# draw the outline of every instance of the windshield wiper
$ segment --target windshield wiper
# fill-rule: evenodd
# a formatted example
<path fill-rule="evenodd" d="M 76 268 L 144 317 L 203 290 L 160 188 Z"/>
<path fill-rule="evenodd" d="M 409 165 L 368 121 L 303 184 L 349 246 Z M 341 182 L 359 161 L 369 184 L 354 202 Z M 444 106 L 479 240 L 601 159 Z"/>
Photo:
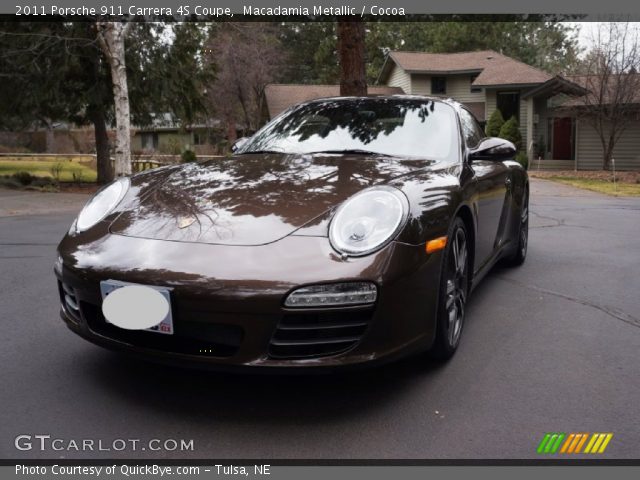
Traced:
<path fill-rule="evenodd" d="M 361 149 L 335 149 L 333 150 L 327 150 L 310 152 L 307 154 L 359 154 L 381 156 L 391 156 L 391 155 L 379 152 L 377 152 Z"/>

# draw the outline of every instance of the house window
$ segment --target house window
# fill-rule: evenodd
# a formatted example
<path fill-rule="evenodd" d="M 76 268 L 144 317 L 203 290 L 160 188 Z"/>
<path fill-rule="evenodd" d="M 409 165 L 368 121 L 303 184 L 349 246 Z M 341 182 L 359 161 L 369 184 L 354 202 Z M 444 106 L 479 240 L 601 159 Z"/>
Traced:
<path fill-rule="evenodd" d="M 431 93 L 434 94 L 446 94 L 446 77 L 431 77 Z"/>
<path fill-rule="evenodd" d="M 143 150 L 156 150 L 158 147 L 158 132 L 144 132 L 140 133 L 141 141 L 141 146 Z"/>
<path fill-rule="evenodd" d="M 475 74 L 470 77 L 470 92 L 473 93 L 481 93 L 482 91 L 482 87 L 474 86 L 473 83 L 477 78 L 479 74 Z"/>
<path fill-rule="evenodd" d="M 193 141 L 194 145 L 210 145 L 215 144 L 215 140 L 212 134 L 206 131 L 195 131 L 193 134 Z"/>
<path fill-rule="evenodd" d="M 503 117 L 506 121 L 510 119 L 515 116 L 519 123 L 519 112 L 520 100 L 518 92 L 497 92 L 497 109 L 501 112 Z"/>

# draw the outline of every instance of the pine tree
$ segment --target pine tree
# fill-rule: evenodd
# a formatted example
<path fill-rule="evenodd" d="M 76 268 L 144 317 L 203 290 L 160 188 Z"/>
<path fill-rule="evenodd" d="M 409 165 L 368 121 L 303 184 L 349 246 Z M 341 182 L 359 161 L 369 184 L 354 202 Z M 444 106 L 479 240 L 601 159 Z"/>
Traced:
<path fill-rule="evenodd" d="M 520 150 L 522 146 L 522 137 L 519 129 L 519 125 L 515 115 L 502 125 L 498 137 L 511 141 L 515 145 L 517 150 Z"/>
<path fill-rule="evenodd" d="M 505 121 L 500 110 L 496 109 L 491 115 L 486 125 L 485 132 L 489 137 L 496 137 L 500 136 L 500 132 L 503 125 L 504 125 Z"/>

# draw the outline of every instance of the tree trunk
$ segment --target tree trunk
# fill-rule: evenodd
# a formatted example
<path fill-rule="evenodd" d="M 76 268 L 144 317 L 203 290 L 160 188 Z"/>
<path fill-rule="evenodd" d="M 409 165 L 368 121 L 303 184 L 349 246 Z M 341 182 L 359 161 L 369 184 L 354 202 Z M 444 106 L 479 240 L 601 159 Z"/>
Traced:
<path fill-rule="evenodd" d="M 93 71 L 95 85 L 93 91 L 90 103 L 87 108 L 87 117 L 94 127 L 94 135 L 96 156 L 97 184 L 102 185 L 111 182 L 114 178 L 114 171 L 110 153 L 110 142 L 107 127 L 106 113 L 103 98 L 100 94 L 101 91 L 106 90 L 104 83 L 106 79 L 102 72 L 101 68 L 102 58 L 99 51 L 95 49 L 95 54 L 90 57 L 90 64 Z M 93 35 L 93 28 L 90 26 L 91 35 Z"/>
<path fill-rule="evenodd" d="M 614 140 L 610 140 L 609 143 L 604 150 L 603 161 L 603 170 L 611 170 L 611 161 L 613 157 Z"/>
<path fill-rule="evenodd" d="M 234 117 L 231 117 L 227 118 L 227 139 L 229 144 L 229 148 L 234 144 L 237 139 L 237 137 L 236 122 Z"/>
<path fill-rule="evenodd" d="M 94 133 L 96 148 L 97 176 L 97 183 L 101 185 L 109 182 L 114 179 L 114 171 L 111 163 L 108 133 L 104 111 L 102 107 L 95 107 L 88 113 L 94 126 Z"/>
<path fill-rule="evenodd" d="M 338 21 L 337 29 L 338 37 L 338 51 L 340 66 L 340 96 L 367 96 L 367 87 L 365 71 L 365 32 L 364 23 L 360 21 Z"/>
<path fill-rule="evenodd" d="M 45 135 L 45 151 L 48 153 L 55 153 L 55 134 L 53 129 L 53 125 L 51 120 L 47 118 L 48 119 L 44 119 L 45 126 L 46 130 Z"/>
<path fill-rule="evenodd" d="M 125 38 L 131 25 L 119 22 L 98 22 L 98 40 L 110 66 L 114 97 L 116 124 L 115 160 L 114 168 L 116 177 L 132 174 L 131 161 L 131 140 L 130 111 L 125 56 Z"/>

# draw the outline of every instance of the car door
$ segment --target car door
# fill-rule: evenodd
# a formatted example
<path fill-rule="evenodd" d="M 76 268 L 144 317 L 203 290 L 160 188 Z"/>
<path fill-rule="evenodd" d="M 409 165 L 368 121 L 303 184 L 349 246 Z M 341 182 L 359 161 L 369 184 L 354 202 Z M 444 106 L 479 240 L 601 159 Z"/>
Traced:
<path fill-rule="evenodd" d="M 476 186 L 475 203 L 477 218 L 476 249 L 474 271 L 478 271 L 490 261 L 499 246 L 502 213 L 504 208 L 508 184 L 510 177 L 508 168 L 502 161 L 480 160 L 475 160 L 469 165 L 475 176 Z M 467 149 L 472 149 L 485 137 L 484 132 L 472 114 L 464 109 L 460 109 L 460 115 L 461 125 Z"/>

